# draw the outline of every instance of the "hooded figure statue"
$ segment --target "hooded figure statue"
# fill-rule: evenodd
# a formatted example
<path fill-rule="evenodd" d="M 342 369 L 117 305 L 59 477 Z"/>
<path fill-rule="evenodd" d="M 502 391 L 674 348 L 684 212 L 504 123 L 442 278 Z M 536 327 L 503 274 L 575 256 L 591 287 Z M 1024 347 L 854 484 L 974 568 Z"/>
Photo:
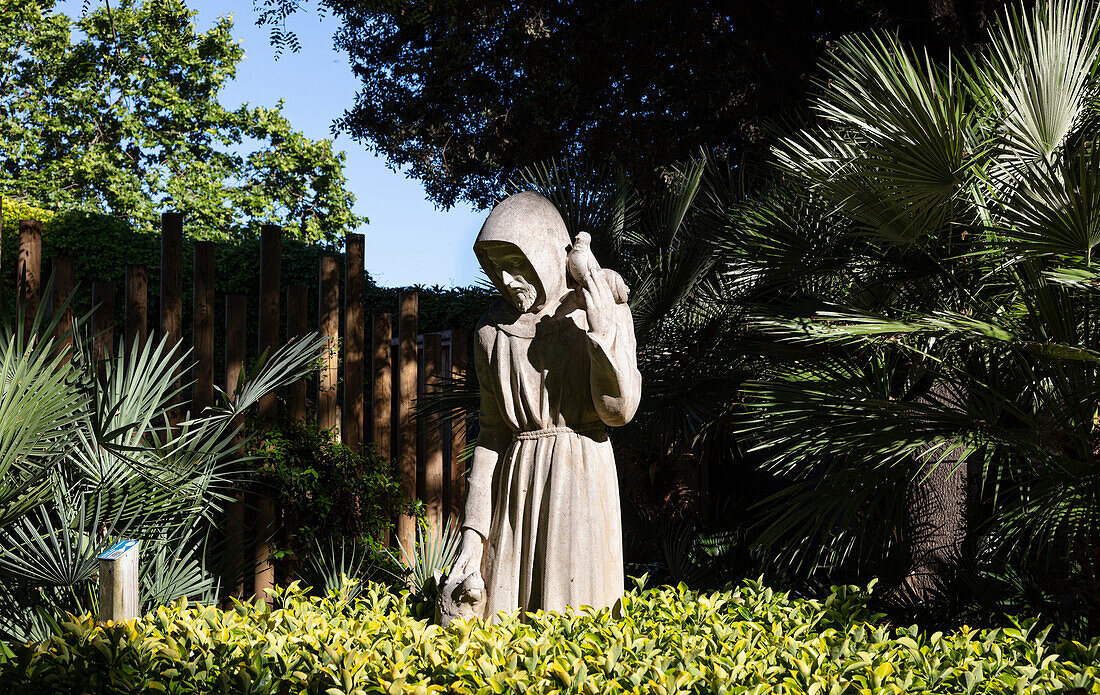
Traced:
<path fill-rule="evenodd" d="M 614 455 L 605 427 L 624 425 L 632 419 L 639 403 L 641 379 L 636 362 L 636 343 L 629 307 L 615 295 L 622 278 L 590 260 L 580 282 L 570 283 L 566 268 L 572 240 L 560 215 L 551 202 L 533 191 L 508 197 L 492 210 L 473 247 L 484 270 L 503 295 L 480 320 L 476 331 L 475 363 L 481 391 L 480 430 L 470 472 L 461 543 L 453 569 L 439 587 L 447 603 L 441 619 L 473 615 L 492 618 L 500 611 L 562 610 L 567 605 L 618 608 L 624 587 L 620 506 Z"/>

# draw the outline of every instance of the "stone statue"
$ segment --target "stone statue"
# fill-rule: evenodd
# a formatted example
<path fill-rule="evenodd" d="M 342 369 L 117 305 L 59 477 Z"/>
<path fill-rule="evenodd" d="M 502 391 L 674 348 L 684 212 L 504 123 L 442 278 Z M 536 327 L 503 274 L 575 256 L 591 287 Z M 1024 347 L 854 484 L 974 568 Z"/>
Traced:
<path fill-rule="evenodd" d="M 533 191 L 508 197 L 493 209 L 475 241 L 474 250 L 487 275 L 503 295 L 478 322 L 474 359 L 481 388 L 480 432 L 472 461 L 459 554 L 448 577 L 441 578 L 439 612 L 444 625 L 453 617 L 494 617 L 498 611 L 562 610 L 566 605 L 618 608 L 624 587 L 620 506 L 615 461 L 606 426 L 622 426 L 631 420 L 639 403 L 641 380 L 636 361 L 636 343 L 625 283 L 616 272 L 600 268 L 588 246 L 588 234 L 579 233 L 575 249 L 560 214 L 550 201 Z"/>

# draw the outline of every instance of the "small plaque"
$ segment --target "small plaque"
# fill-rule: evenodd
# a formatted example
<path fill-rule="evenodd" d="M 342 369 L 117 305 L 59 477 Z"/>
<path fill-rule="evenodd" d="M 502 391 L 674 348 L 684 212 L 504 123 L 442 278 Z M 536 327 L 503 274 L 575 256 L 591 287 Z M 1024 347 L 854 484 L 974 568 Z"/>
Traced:
<path fill-rule="evenodd" d="M 127 551 L 136 545 L 138 541 L 134 540 L 122 540 L 111 547 L 97 558 L 101 560 L 115 560 L 122 556 Z"/>

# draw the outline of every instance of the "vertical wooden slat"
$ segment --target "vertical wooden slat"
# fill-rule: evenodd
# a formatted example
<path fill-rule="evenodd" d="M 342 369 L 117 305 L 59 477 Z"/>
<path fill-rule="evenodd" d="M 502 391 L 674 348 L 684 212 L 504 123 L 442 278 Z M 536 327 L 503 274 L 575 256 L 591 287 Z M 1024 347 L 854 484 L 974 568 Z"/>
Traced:
<path fill-rule="evenodd" d="M 194 243 L 193 302 L 193 332 L 195 364 L 192 411 L 194 415 L 198 415 L 207 407 L 213 404 L 214 384 L 214 294 L 215 266 L 214 243 L 210 241 L 200 241 Z"/>
<path fill-rule="evenodd" d="M 288 291 L 288 341 L 305 335 L 308 331 L 308 286 L 299 284 L 290 287 Z M 304 420 L 307 416 L 306 402 L 308 381 L 304 378 L 289 386 L 288 400 L 289 414 L 293 420 Z"/>
<path fill-rule="evenodd" d="M 387 458 L 392 455 L 391 425 L 392 419 L 392 315 L 388 313 L 372 315 L 372 363 L 373 383 L 372 402 L 373 422 L 372 441 L 379 454 Z"/>
<path fill-rule="evenodd" d="M 264 225 L 261 230 L 259 331 L 259 349 L 261 353 L 266 350 L 269 356 L 278 348 L 282 228 L 276 225 Z M 274 418 L 276 411 L 276 395 L 271 393 L 260 399 L 258 406 L 260 417 L 264 419 Z"/>
<path fill-rule="evenodd" d="M 393 366 L 392 370 L 390 414 L 391 449 L 389 455 L 396 467 L 400 454 L 399 450 L 400 442 L 400 363 L 401 359 L 400 350 L 400 340 L 395 336 L 391 342 L 391 349 L 390 362 Z"/>
<path fill-rule="evenodd" d="M 425 448 L 425 436 L 424 419 L 416 417 L 416 404 L 414 400 L 413 411 L 417 437 L 416 450 L 416 499 L 421 500 L 426 499 L 424 495 L 424 484 L 425 480 L 424 471 L 425 458 L 424 454 Z M 416 400 L 420 398 L 423 391 L 423 376 L 425 372 L 424 366 L 423 335 L 418 337 L 417 378 L 417 385 Z"/>
<path fill-rule="evenodd" d="M 259 331 L 259 352 L 265 352 L 270 357 L 278 347 L 282 228 L 275 225 L 263 225 L 261 232 Z M 258 492 L 256 501 L 258 537 L 256 542 L 254 559 L 256 570 L 254 581 L 254 595 L 270 603 L 272 599 L 269 591 L 274 588 L 274 567 L 271 555 L 271 538 L 275 529 L 274 493 L 266 488 Z M 258 404 L 258 414 L 261 419 L 269 422 L 275 419 L 277 405 L 276 394 L 272 392 L 262 397 Z"/>
<path fill-rule="evenodd" d="M 40 303 L 41 279 L 41 223 L 36 220 L 21 220 L 19 224 L 19 248 L 16 272 L 18 298 L 24 304 L 24 329 L 29 332 Z"/>
<path fill-rule="evenodd" d="M 461 521 L 463 515 L 465 498 L 466 462 L 461 457 L 466 444 L 465 421 L 460 418 L 451 418 L 450 425 L 451 446 L 447 496 L 448 500 L 448 516 L 452 516 Z M 468 338 L 466 330 L 453 330 L 451 334 L 450 357 L 450 377 L 456 383 L 460 383 L 465 379 L 467 366 L 467 352 Z"/>
<path fill-rule="evenodd" d="M 236 387 L 243 371 L 246 357 L 246 331 L 247 297 L 243 295 L 231 295 L 226 297 L 225 306 L 225 352 L 226 358 L 225 391 L 233 398 L 236 394 Z M 245 508 L 243 491 L 235 490 L 235 500 L 228 509 L 227 530 L 230 574 L 229 579 L 233 595 L 241 598 L 245 592 L 244 575 L 245 557 L 244 512 Z"/>
<path fill-rule="evenodd" d="M 402 291 L 399 295 L 399 312 L 398 335 L 399 345 L 398 382 L 398 479 L 400 496 L 409 500 L 414 499 L 417 492 L 416 469 L 417 431 L 412 409 L 418 385 L 417 346 L 418 294 L 414 291 Z M 398 516 L 396 534 L 398 541 L 411 558 L 415 543 L 415 517 L 403 514 Z"/>
<path fill-rule="evenodd" d="M 451 512 L 451 497 L 452 447 L 452 419 L 448 410 L 440 414 L 439 422 L 443 461 L 442 468 L 442 510 L 443 520 L 447 519 Z M 442 351 L 440 367 L 441 381 L 449 381 L 452 370 L 451 358 L 450 331 L 442 334 Z"/>
<path fill-rule="evenodd" d="M 427 521 L 438 529 L 442 527 L 444 510 L 443 487 L 443 446 L 440 416 L 419 416 L 423 423 L 424 442 L 423 447 L 424 463 L 423 467 L 424 479 L 421 492 L 425 507 Z M 440 376 L 442 372 L 442 342 L 440 333 L 424 334 L 423 341 L 424 356 L 423 360 L 424 368 L 420 376 L 420 393 L 422 398 L 430 398 L 433 394 L 438 393 Z"/>
<path fill-rule="evenodd" d="M 226 297 L 225 309 L 226 319 L 226 341 L 225 345 L 226 359 L 226 381 L 225 390 L 230 396 L 234 396 L 236 392 L 236 386 L 243 371 L 246 355 L 246 331 L 247 297 L 243 295 L 231 295 Z"/>
<path fill-rule="evenodd" d="M 51 273 L 52 279 L 51 314 L 56 317 L 62 306 L 72 295 L 74 287 L 74 268 L 73 259 L 69 257 L 60 257 L 53 260 Z M 71 333 L 73 325 L 73 308 L 70 301 L 65 307 L 55 326 L 55 338 L 58 342 L 60 349 L 66 349 L 74 343 Z"/>
<path fill-rule="evenodd" d="M 93 313 L 94 353 L 94 359 L 97 364 L 113 357 L 114 335 L 114 320 L 115 288 L 113 283 L 97 281 L 92 282 L 92 303 L 95 308 Z"/>
<path fill-rule="evenodd" d="M 392 315 L 388 313 L 372 315 L 372 429 L 371 440 L 377 452 L 388 460 L 392 455 L 392 437 L 391 433 L 393 417 L 392 324 Z M 389 533 L 380 540 L 389 546 Z"/>
<path fill-rule="evenodd" d="M 329 256 L 320 258 L 319 279 L 319 330 L 321 335 L 331 339 L 322 360 L 319 383 L 317 405 L 317 419 L 319 427 L 324 430 L 337 427 L 336 403 L 337 399 L 337 385 L 338 353 L 335 347 L 339 338 L 339 294 L 337 258 Z"/>
<path fill-rule="evenodd" d="M 345 268 L 345 307 L 343 424 L 341 430 L 342 441 L 355 451 L 362 451 L 365 410 L 364 398 L 365 330 L 363 309 L 364 289 L 364 234 L 348 234 L 346 243 Z"/>
<path fill-rule="evenodd" d="M 148 318 L 147 271 L 145 265 L 135 264 L 127 264 L 126 269 L 125 302 L 125 343 L 127 347 L 137 344 L 143 346 L 147 339 L 148 329 Z"/>
<path fill-rule="evenodd" d="M 182 338 L 182 272 L 183 214 L 178 212 L 167 212 L 162 214 L 162 231 L 160 269 L 160 328 L 162 337 L 166 338 L 170 347 L 178 345 Z M 171 398 L 169 420 L 175 424 L 180 419 L 177 406 L 180 398 L 178 394 Z M 178 389 L 180 376 L 177 372 L 173 381 L 173 389 Z"/>

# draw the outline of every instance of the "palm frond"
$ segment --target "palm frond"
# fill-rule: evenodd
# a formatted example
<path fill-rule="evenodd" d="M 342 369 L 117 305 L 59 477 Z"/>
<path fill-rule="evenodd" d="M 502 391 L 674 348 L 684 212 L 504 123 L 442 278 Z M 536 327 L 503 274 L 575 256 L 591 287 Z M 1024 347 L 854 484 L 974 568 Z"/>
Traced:
<path fill-rule="evenodd" d="M 1004 19 L 993 29 L 988 60 L 977 70 L 979 77 L 974 83 L 975 91 L 986 94 L 997 108 L 1002 136 L 1001 146 L 1006 154 L 1015 160 L 1051 164 L 1072 131 L 1081 122 L 1097 69 L 1098 47 L 1098 11 L 1093 2 L 1040 2 L 1032 13 L 1015 7 L 1007 7 Z"/>

